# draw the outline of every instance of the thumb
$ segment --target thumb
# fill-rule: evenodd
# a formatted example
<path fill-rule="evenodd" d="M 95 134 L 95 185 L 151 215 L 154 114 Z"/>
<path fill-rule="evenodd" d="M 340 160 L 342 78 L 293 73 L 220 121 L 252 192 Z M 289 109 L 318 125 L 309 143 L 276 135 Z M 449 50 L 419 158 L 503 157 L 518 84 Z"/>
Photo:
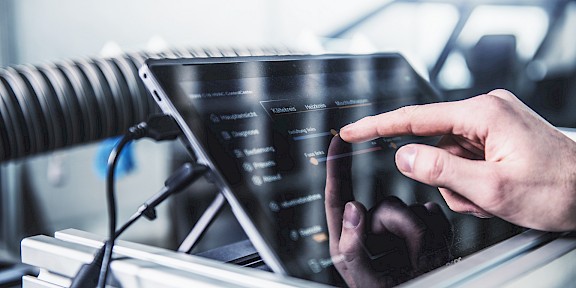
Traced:
<path fill-rule="evenodd" d="M 373 270 L 370 264 L 368 256 L 365 250 L 364 241 L 364 237 L 366 225 L 366 210 L 362 204 L 353 201 L 346 204 L 343 218 L 342 231 L 339 246 L 339 250 L 341 254 L 340 260 L 345 267 L 346 275 L 343 275 L 347 282 L 348 286 L 353 287 L 378 287 L 382 285 L 382 281 Z"/>
<path fill-rule="evenodd" d="M 454 155 L 440 148 L 419 144 L 410 144 L 402 147 L 396 152 L 396 164 L 401 173 L 410 178 L 429 185 L 448 189 L 460 195 L 477 204 L 483 200 L 480 198 L 490 192 L 488 183 L 493 180 L 491 176 L 493 173 L 490 169 L 489 163 L 481 160 L 471 160 Z"/>
<path fill-rule="evenodd" d="M 339 250 L 348 269 L 348 270 L 352 270 L 356 267 L 366 268 L 368 260 L 364 251 L 364 238 L 366 222 L 366 210 L 362 204 L 354 201 L 346 203 L 343 217 L 342 230 L 340 237 Z"/>

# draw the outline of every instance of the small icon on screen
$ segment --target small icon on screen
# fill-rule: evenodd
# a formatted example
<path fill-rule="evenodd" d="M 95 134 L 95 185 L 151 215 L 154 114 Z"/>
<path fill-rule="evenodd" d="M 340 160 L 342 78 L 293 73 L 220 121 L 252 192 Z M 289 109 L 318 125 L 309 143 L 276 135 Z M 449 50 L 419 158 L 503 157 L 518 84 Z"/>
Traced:
<path fill-rule="evenodd" d="M 308 262 L 308 264 L 313 273 L 320 273 L 322 271 L 322 267 L 321 266 L 316 259 L 310 259 Z"/>
<path fill-rule="evenodd" d="M 253 176 L 252 179 L 252 181 L 255 185 L 260 186 L 263 184 L 263 181 L 261 177 L 259 176 Z"/>
<path fill-rule="evenodd" d="M 213 114 L 210 115 L 210 120 L 214 123 L 219 123 L 221 121 L 219 117 L 217 115 Z"/>
<path fill-rule="evenodd" d="M 299 238 L 299 234 L 297 230 L 291 230 L 290 233 L 290 237 L 293 241 L 297 241 Z"/>
<path fill-rule="evenodd" d="M 272 200 L 269 204 L 269 208 L 274 212 L 276 212 L 280 211 L 280 208 L 277 202 L 273 201 Z"/>
<path fill-rule="evenodd" d="M 226 131 L 222 131 L 221 134 L 224 140 L 230 140 L 231 138 L 231 137 L 230 133 Z"/>
<path fill-rule="evenodd" d="M 254 170 L 254 166 L 251 164 L 247 162 L 246 162 L 242 164 L 243 168 L 246 172 L 253 172 Z"/>
<path fill-rule="evenodd" d="M 233 151 L 236 158 L 241 158 L 245 157 L 245 154 L 239 149 L 234 149 L 234 151 Z"/>

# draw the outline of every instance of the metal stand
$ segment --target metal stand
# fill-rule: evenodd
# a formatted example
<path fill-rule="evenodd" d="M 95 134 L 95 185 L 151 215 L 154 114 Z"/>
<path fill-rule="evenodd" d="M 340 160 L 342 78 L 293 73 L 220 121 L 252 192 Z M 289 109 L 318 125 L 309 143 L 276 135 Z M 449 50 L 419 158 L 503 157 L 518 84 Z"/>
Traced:
<path fill-rule="evenodd" d="M 178 249 L 179 252 L 190 253 L 199 240 L 214 220 L 219 214 L 222 210 L 226 202 L 225 197 L 219 192 L 215 198 L 191 230 Z"/>

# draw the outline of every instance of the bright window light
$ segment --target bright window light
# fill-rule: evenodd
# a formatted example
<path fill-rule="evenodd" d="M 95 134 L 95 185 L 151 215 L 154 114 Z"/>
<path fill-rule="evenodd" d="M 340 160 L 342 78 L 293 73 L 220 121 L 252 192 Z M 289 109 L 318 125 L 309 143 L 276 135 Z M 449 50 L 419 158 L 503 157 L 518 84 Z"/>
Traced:
<path fill-rule="evenodd" d="M 453 5 L 433 3 L 394 3 L 385 10 L 348 33 L 347 37 L 352 38 L 361 36 L 369 41 L 374 48 L 380 51 L 391 51 L 400 52 L 406 56 L 428 66 L 433 65 L 441 52 L 458 20 L 459 12 Z"/>
<path fill-rule="evenodd" d="M 538 7 L 498 6 L 480 6 L 474 10 L 462 32 L 459 42 L 465 47 L 474 46 L 483 35 L 503 34 L 514 35 L 517 40 L 517 51 L 519 56 L 524 59 L 530 59 L 535 53 L 546 34 L 548 27 L 548 16 L 544 10 Z"/>

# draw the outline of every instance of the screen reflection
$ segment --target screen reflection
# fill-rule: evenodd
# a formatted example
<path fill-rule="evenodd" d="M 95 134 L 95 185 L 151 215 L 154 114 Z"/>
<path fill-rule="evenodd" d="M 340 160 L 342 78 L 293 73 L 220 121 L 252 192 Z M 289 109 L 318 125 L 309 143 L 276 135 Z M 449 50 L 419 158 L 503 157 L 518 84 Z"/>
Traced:
<path fill-rule="evenodd" d="M 411 279 L 445 264 L 451 259 L 450 249 L 453 237 L 452 226 L 438 204 L 433 202 L 408 205 L 395 196 L 387 196 L 368 211 L 362 203 L 355 201 L 352 172 L 353 153 L 352 146 L 336 135 L 330 143 L 326 164 L 326 177 L 325 204 L 329 235 L 330 252 L 337 270 L 349 287 L 390 287 Z"/>

